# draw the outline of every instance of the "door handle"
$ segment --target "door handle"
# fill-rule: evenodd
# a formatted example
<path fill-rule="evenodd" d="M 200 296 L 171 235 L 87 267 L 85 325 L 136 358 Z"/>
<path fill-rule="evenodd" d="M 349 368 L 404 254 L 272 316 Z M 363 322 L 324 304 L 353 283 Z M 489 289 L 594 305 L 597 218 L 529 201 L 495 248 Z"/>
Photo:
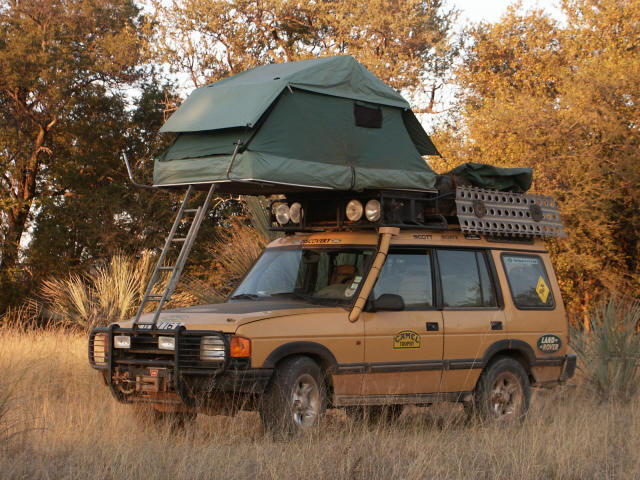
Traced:
<path fill-rule="evenodd" d="M 503 330 L 503 325 L 501 321 L 492 321 L 491 324 L 491 330 Z"/>
<path fill-rule="evenodd" d="M 439 330 L 439 326 L 438 322 L 426 322 L 426 329 L 428 332 L 431 331 L 437 331 Z"/>

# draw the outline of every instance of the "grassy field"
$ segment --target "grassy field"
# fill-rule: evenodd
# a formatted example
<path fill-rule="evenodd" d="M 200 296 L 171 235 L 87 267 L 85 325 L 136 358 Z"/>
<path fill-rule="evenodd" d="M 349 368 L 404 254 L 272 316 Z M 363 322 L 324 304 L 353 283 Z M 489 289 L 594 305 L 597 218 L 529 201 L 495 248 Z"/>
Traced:
<path fill-rule="evenodd" d="M 640 400 L 621 405 L 597 403 L 578 386 L 534 393 L 530 414 L 523 424 L 505 427 L 466 424 L 459 406 L 440 405 L 428 408 L 407 407 L 398 421 L 387 425 L 364 426 L 351 423 L 340 410 L 330 410 L 319 433 L 291 442 L 274 441 L 263 433 L 256 413 L 244 412 L 234 418 L 199 416 L 194 424 L 178 431 L 151 423 L 150 418 L 116 402 L 102 384 L 100 376 L 87 365 L 85 337 L 62 332 L 22 333 L 0 330 L 0 478 L 250 478 L 402 478 L 529 479 L 639 478 L 640 474 Z"/>

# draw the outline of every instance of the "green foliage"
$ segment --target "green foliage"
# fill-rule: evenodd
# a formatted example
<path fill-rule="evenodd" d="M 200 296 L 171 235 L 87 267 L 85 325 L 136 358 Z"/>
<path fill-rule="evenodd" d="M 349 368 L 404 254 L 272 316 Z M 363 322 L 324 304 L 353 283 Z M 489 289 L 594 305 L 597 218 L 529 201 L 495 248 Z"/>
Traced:
<path fill-rule="evenodd" d="M 55 322 L 69 327 L 89 330 L 93 327 L 107 325 L 113 322 L 124 320 L 131 316 L 141 301 L 152 270 L 152 258 L 147 254 L 136 260 L 117 254 L 107 264 L 97 267 L 87 274 L 83 275 L 73 274 L 66 278 L 47 280 L 43 282 L 42 295 Z"/>
<path fill-rule="evenodd" d="M 77 117 L 86 117 L 85 111 L 91 110 L 94 126 L 103 120 L 102 112 L 105 106 L 94 101 L 97 95 L 106 104 L 112 98 L 117 104 L 120 100 L 118 95 L 107 95 L 107 89 L 136 79 L 139 74 L 141 38 L 138 34 L 138 10 L 130 0 L 10 0 L 0 5 L 0 120 L 0 163 L 2 167 L 0 205 L 4 214 L 0 220 L 0 260 L 4 268 L 13 268 L 19 260 L 19 245 L 23 232 L 40 207 L 37 200 L 65 195 L 65 186 L 51 182 L 50 175 L 64 157 L 65 150 L 73 146 L 74 135 L 69 136 Z M 101 144 L 110 140 L 108 135 Z"/>
<path fill-rule="evenodd" d="M 640 379 L 640 301 L 633 302 L 612 296 L 609 300 L 600 302 L 590 313 L 586 326 L 570 324 L 570 342 L 580 361 L 580 365 L 587 383 L 601 400 L 611 399 L 629 401 L 638 390 Z"/>

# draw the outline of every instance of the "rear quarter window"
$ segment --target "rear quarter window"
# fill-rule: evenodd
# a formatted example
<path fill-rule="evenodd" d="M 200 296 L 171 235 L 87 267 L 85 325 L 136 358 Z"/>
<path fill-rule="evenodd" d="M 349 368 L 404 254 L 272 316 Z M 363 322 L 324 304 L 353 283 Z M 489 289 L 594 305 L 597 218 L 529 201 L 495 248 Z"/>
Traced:
<path fill-rule="evenodd" d="M 553 295 L 548 277 L 542 260 L 538 255 L 510 254 L 503 253 L 501 256 L 502 262 L 509 285 L 513 301 L 517 308 L 522 309 L 553 309 L 555 306 Z"/>

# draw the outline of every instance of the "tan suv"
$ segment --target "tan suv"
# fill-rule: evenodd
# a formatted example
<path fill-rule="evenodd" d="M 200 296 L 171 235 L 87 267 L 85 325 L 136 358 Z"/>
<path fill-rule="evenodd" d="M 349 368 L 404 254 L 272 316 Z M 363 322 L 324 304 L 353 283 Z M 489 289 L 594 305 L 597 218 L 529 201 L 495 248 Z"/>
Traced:
<path fill-rule="evenodd" d="M 473 204 L 470 217 L 460 210 L 469 202 L 458 201 L 459 223 L 425 226 L 412 226 L 405 221 L 389 222 L 386 199 L 363 199 L 343 202 L 343 213 L 333 225 L 317 215 L 303 223 L 301 210 L 314 214 L 310 200 L 274 204 L 274 218 L 289 234 L 271 243 L 225 303 L 162 311 L 152 322 L 153 312 L 137 320 L 94 330 L 89 339 L 90 365 L 101 371 L 114 396 L 122 402 L 149 402 L 156 411 L 186 419 L 198 413 L 232 414 L 239 409 L 257 409 L 267 431 L 294 433 L 316 426 L 328 408 L 345 407 L 349 413 L 396 414 L 403 404 L 427 405 L 437 400 L 464 402 L 469 410 L 486 418 L 519 419 L 528 409 L 531 385 L 550 385 L 573 376 L 576 356 L 567 354 L 567 322 L 560 291 L 548 254 L 539 235 L 480 234 L 487 224 L 471 226 L 469 218 L 491 223 L 491 202 Z M 298 225 L 291 224 L 295 213 Z"/>

